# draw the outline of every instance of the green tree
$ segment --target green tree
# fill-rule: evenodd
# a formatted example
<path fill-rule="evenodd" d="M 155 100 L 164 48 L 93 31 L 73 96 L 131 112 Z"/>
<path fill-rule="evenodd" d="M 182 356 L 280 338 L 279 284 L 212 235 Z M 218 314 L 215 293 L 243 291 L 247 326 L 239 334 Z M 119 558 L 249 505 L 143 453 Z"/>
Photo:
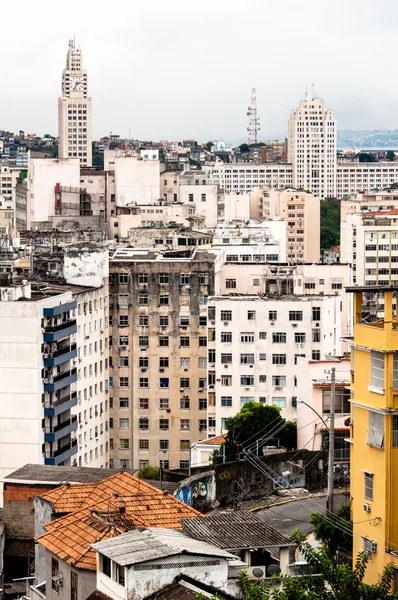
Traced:
<path fill-rule="evenodd" d="M 387 151 L 386 156 L 386 160 L 390 161 L 394 161 L 395 159 L 395 153 L 392 151 Z"/>
<path fill-rule="evenodd" d="M 247 143 L 244 143 L 240 145 L 239 148 L 241 152 L 241 153 L 245 153 L 249 152 L 249 147 Z"/>
<path fill-rule="evenodd" d="M 280 586 L 276 589 L 266 581 L 252 582 L 244 571 L 238 576 L 238 583 L 243 600 L 398 600 L 398 594 L 391 591 L 392 586 L 395 576 L 395 568 L 391 565 L 386 566 L 379 583 L 371 585 L 365 584 L 363 581 L 369 557 L 368 553 L 363 551 L 358 554 L 354 569 L 346 564 L 339 564 L 331 558 L 329 553 L 323 549 L 315 550 L 306 542 L 300 542 L 300 549 L 306 561 L 312 568 L 314 574 L 306 575 L 299 577 L 275 577 L 273 583 Z"/>
<path fill-rule="evenodd" d="M 296 447 L 296 424 L 288 421 L 281 417 L 279 407 L 266 405 L 254 402 L 247 402 L 237 414 L 233 417 L 228 418 L 226 422 L 226 428 L 228 431 L 225 441 L 212 454 L 212 460 L 213 464 L 217 464 L 222 463 L 225 455 L 225 461 L 231 461 L 236 459 L 237 452 L 243 449 L 243 446 L 255 444 L 258 439 L 258 450 L 260 455 L 263 445 L 285 445 L 290 448 Z"/>
<path fill-rule="evenodd" d="M 214 143 L 210 141 L 206 143 L 205 146 L 209 152 L 210 152 L 214 144 L 212 144 Z"/>
<path fill-rule="evenodd" d="M 322 254 L 326 250 L 334 246 L 339 245 L 340 241 L 340 201 L 336 200 L 329 201 L 320 201 L 320 245 Z"/>
<path fill-rule="evenodd" d="M 154 480 L 159 480 L 160 478 L 160 471 L 159 467 L 152 466 L 148 465 L 148 466 L 144 467 L 138 471 L 136 475 L 139 479 Z"/>
<path fill-rule="evenodd" d="M 351 562 L 352 548 L 352 524 L 349 505 L 341 505 L 337 513 L 326 518 L 323 514 L 317 513 L 313 513 L 310 518 L 310 522 L 313 526 L 315 539 L 323 543 L 328 550 L 331 556 L 340 562 Z"/>

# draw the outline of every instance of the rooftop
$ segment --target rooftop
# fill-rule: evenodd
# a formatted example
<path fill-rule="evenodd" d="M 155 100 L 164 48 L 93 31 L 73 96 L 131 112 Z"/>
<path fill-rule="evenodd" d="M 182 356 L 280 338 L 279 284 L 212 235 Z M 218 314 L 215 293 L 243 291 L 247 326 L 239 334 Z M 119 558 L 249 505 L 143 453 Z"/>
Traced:
<path fill-rule="evenodd" d="M 135 477 L 126 472 L 122 472 L 94 485 L 78 485 L 63 486 L 46 494 L 42 497 L 53 504 L 55 512 L 68 514 L 45 525 L 46 533 L 40 536 L 37 541 L 60 558 L 75 567 L 91 570 L 96 568 L 95 553 L 90 546 L 97 541 L 107 539 L 138 527 L 159 527 L 173 529 L 182 529 L 181 520 L 199 517 L 203 518 L 199 512 L 170 495 Z"/>
<path fill-rule="evenodd" d="M 207 261 L 214 262 L 217 254 L 211 253 L 207 250 L 194 249 L 174 250 L 168 251 L 164 250 L 144 249 L 139 249 L 127 247 L 116 248 L 114 253 L 110 258 L 111 261 L 127 261 L 131 262 L 136 261 L 140 262 L 144 261 L 157 262 L 161 262 L 190 261 L 199 261 L 197 262 Z"/>
<path fill-rule="evenodd" d="M 200 445 L 219 445 L 225 440 L 226 436 L 226 434 L 222 434 L 220 435 L 205 439 L 195 443 L 195 446 Z"/>
<path fill-rule="evenodd" d="M 35 464 L 28 464 L 11 473 L 4 478 L 5 483 L 17 482 L 36 483 L 60 484 L 68 482 L 81 483 L 91 483 L 101 481 L 110 476 L 120 472 L 112 469 L 80 467 L 51 466 Z"/>
<path fill-rule="evenodd" d="M 148 529 L 142 530 L 136 529 L 118 536 L 92 545 L 94 549 L 122 566 L 131 565 L 181 554 L 189 554 L 209 556 L 216 556 L 227 559 L 236 559 L 235 556 L 206 541 L 199 541 L 182 532 L 169 529 Z"/>
<path fill-rule="evenodd" d="M 258 548 L 287 546 L 294 545 L 290 539 L 286 536 L 265 523 L 252 513 L 244 511 L 235 511 L 233 512 L 225 512 L 208 516 L 202 519 L 195 519 L 183 520 L 183 530 L 197 540 L 204 540 L 217 546 L 224 549 L 234 550 L 257 547 Z"/>

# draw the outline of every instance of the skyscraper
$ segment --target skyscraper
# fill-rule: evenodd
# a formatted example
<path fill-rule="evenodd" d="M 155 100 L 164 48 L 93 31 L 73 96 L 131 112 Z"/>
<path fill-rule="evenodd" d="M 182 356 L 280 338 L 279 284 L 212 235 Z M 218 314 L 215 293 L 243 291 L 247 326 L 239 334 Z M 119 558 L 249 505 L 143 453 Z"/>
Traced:
<path fill-rule="evenodd" d="M 59 158 L 79 158 L 82 166 L 91 166 L 92 162 L 92 99 L 87 94 L 87 72 L 83 68 L 81 48 L 75 48 L 75 41 L 70 39 L 66 62 L 66 67 L 63 72 L 62 79 L 62 95 L 58 100 Z"/>
<path fill-rule="evenodd" d="M 300 100 L 300 106 L 293 110 L 289 118 L 288 131 L 288 162 L 293 165 L 293 186 L 297 188 L 303 188 L 322 198 L 329 198 L 336 197 L 336 121 L 332 112 L 326 108 L 324 101 L 319 98 Z"/>

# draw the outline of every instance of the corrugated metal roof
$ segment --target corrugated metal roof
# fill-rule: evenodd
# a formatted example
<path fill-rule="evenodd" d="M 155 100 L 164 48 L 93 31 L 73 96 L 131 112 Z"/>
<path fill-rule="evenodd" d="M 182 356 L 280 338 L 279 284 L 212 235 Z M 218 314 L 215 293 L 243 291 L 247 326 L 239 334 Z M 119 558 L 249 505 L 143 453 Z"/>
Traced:
<path fill-rule="evenodd" d="M 214 544 L 223 549 L 242 549 L 256 547 L 265 547 L 293 545 L 292 541 L 286 536 L 262 521 L 252 513 L 244 511 L 235 511 L 211 515 L 202 519 L 184 519 L 182 522 L 184 531 L 197 540 L 205 540 L 210 543 Z"/>
<path fill-rule="evenodd" d="M 181 554 L 189 554 L 211 556 L 215 556 L 227 559 L 234 559 L 236 557 L 214 545 L 203 541 L 199 541 L 190 537 L 182 532 L 169 529 L 147 529 L 143 530 L 133 530 L 108 540 L 92 544 L 93 548 L 123 566 L 135 564 Z"/>

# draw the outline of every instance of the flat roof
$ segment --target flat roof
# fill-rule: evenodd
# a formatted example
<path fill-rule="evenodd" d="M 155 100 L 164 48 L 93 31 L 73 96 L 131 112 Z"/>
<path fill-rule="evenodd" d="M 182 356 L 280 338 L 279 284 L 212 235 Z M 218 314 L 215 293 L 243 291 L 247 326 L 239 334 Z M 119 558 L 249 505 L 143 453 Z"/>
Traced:
<path fill-rule="evenodd" d="M 388 292 L 397 291 L 398 289 L 398 285 L 393 286 L 391 285 L 386 286 L 378 285 L 374 285 L 370 286 L 349 286 L 345 287 L 345 291 L 350 293 L 359 292 Z"/>

